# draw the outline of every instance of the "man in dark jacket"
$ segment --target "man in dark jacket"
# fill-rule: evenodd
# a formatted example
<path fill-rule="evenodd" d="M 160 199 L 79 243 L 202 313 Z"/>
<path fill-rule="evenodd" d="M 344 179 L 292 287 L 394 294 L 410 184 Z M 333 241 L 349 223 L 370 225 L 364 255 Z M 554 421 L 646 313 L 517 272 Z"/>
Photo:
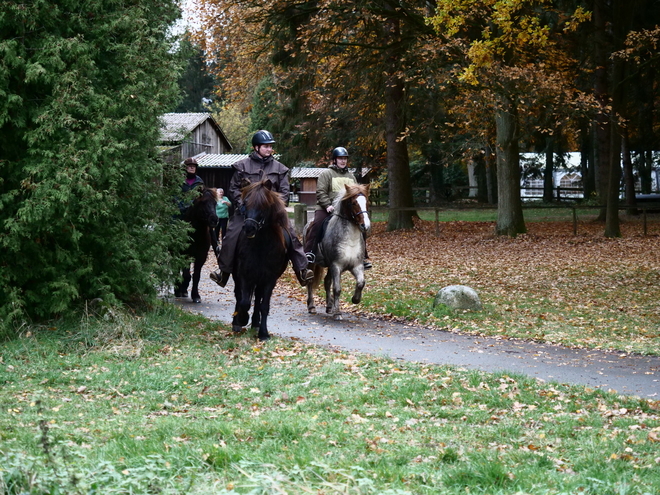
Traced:
<path fill-rule="evenodd" d="M 281 163 L 273 158 L 273 145 L 275 141 L 271 133 L 265 130 L 260 130 L 255 133 L 252 139 L 253 150 L 248 157 L 233 164 L 234 171 L 229 188 L 229 195 L 235 206 L 234 213 L 228 224 L 218 259 L 219 271 L 210 273 L 210 278 L 224 288 L 233 269 L 236 246 L 245 219 L 240 210 L 241 184 L 245 179 L 253 183 L 268 178 L 273 183 L 273 189 L 281 194 L 284 201 L 288 204 L 289 186 L 288 175 L 289 169 Z M 304 286 L 313 278 L 313 272 L 307 268 L 307 260 L 300 241 L 292 232 L 288 232 L 289 243 L 288 256 L 299 282 Z"/>

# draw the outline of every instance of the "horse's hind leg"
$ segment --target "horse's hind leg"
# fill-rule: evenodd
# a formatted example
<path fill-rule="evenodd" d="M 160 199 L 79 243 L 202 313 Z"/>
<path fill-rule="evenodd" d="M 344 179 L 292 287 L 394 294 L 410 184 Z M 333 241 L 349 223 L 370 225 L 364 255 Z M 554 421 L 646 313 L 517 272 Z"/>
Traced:
<path fill-rule="evenodd" d="M 308 295 L 307 296 L 307 306 L 309 314 L 316 314 L 315 299 L 315 292 L 319 284 L 320 279 L 323 274 L 323 268 L 318 265 L 314 265 L 314 279 L 307 286 Z"/>
<path fill-rule="evenodd" d="M 182 275 L 182 279 L 180 283 L 175 291 L 175 297 L 187 297 L 187 293 L 188 287 L 190 283 L 191 277 L 190 266 L 183 268 L 181 273 Z"/>
<path fill-rule="evenodd" d="M 364 275 L 364 271 L 361 261 L 360 264 L 353 268 L 351 271 L 356 280 L 355 290 L 352 299 L 352 304 L 359 304 L 361 300 L 362 296 L 362 292 L 364 288 L 366 283 Z"/>
<path fill-rule="evenodd" d="M 328 276 L 326 276 L 326 281 L 329 277 L 331 279 L 332 287 L 332 302 L 331 307 L 329 304 L 330 311 L 327 311 L 333 315 L 334 319 L 338 321 L 343 319 L 341 314 L 340 307 L 341 285 L 341 270 L 335 266 L 331 266 L 328 271 Z M 329 293 L 328 289 L 326 289 L 327 293 Z"/>
<path fill-rule="evenodd" d="M 194 266 L 194 270 L 192 276 L 192 283 L 191 296 L 192 302 L 197 303 L 201 303 L 201 299 L 198 288 L 199 288 L 199 283 L 201 276 L 201 271 L 205 260 L 200 261 L 195 261 Z"/>
<path fill-rule="evenodd" d="M 254 306 L 251 323 L 251 328 L 256 329 L 260 328 L 261 320 L 261 307 L 263 299 L 263 291 L 261 287 L 257 287 L 255 291 L 254 302 Z"/>

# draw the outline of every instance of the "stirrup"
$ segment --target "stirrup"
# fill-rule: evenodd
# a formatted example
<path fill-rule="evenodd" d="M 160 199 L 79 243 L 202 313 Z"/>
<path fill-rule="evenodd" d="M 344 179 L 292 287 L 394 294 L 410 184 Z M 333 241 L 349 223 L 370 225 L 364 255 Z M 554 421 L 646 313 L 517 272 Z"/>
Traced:
<path fill-rule="evenodd" d="M 221 271 L 219 277 L 217 272 L 211 272 L 210 276 L 211 280 L 212 280 L 222 287 L 225 287 L 229 279 L 230 273 L 222 271 Z"/>
<path fill-rule="evenodd" d="M 309 264 L 314 264 L 316 261 L 316 257 L 313 252 L 309 252 L 305 253 L 307 260 Z"/>

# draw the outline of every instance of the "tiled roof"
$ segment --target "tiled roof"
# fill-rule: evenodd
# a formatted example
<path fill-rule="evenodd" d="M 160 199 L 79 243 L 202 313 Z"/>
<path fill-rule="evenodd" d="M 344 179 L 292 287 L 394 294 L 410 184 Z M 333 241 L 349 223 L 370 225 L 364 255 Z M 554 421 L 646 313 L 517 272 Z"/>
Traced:
<path fill-rule="evenodd" d="M 318 178 L 325 168 L 320 168 L 314 167 L 314 168 L 292 167 L 290 175 L 292 179 L 311 178 Z"/>
<path fill-rule="evenodd" d="M 200 168 L 210 167 L 223 168 L 230 168 L 232 164 L 240 160 L 248 157 L 250 155 L 244 154 L 203 154 L 196 157 L 196 159 Z"/>
<path fill-rule="evenodd" d="M 177 142 L 182 140 L 198 126 L 205 121 L 213 116 L 209 113 L 166 113 L 161 118 L 163 125 L 161 128 L 161 140 L 167 142 Z"/>
<path fill-rule="evenodd" d="M 318 178 L 323 171 L 327 169 L 324 168 L 314 167 L 293 167 L 291 170 L 291 179 L 314 178 Z M 370 168 L 362 168 L 362 177 L 366 176 L 370 170 Z M 350 167 L 349 171 L 355 174 L 357 173 L 356 169 Z"/>

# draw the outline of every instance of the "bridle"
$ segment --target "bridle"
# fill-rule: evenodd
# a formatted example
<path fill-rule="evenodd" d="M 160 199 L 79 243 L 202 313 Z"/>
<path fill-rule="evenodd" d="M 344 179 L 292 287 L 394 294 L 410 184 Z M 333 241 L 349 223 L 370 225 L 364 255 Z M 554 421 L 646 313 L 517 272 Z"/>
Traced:
<path fill-rule="evenodd" d="M 362 228 L 364 224 L 360 224 L 357 219 L 359 215 L 368 214 L 367 210 L 354 211 L 351 207 L 350 217 L 341 214 L 339 210 L 334 210 L 333 214 L 345 220 L 351 221 Z M 357 198 L 361 196 L 366 199 L 366 195 L 359 193 L 351 198 L 351 206 L 353 205 Z"/>

